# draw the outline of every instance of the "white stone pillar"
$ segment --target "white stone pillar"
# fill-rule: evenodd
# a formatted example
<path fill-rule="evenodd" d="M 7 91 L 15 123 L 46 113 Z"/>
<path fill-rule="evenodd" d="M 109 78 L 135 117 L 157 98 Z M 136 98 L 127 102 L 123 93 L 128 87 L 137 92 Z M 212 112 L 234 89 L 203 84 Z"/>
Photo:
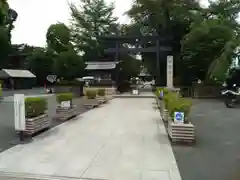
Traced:
<path fill-rule="evenodd" d="M 173 88 L 173 56 L 167 56 L 167 87 L 169 88 Z"/>
<path fill-rule="evenodd" d="M 18 131 L 25 131 L 25 98 L 24 94 L 14 94 L 14 118 L 15 130 Z"/>

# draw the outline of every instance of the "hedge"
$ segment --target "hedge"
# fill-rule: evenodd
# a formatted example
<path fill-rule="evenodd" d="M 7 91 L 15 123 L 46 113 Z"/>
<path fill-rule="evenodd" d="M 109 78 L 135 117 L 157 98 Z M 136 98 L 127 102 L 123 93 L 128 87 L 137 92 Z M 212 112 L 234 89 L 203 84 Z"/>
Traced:
<path fill-rule="evenodd" d="M 63 101 L 71 101 L 72 102 L 73 97 L 73 93 L 58 93 L 57 95 L 56 93 L 56 98 L 58 103 L 61 103 Z"/>
<path fill-rule="evenodd" d="M 100 96 L 105 96 L 106 92 L 107 91 L 103 88 L 101 88 L 97 90 L 97 95 Z"/>
<path fill-rule="evenodd" d="M 167 88 L 161 87 L 157 87 L 155 93 L 155 94 L 158 98 L 160 96 L 160 92 L 163 91 L 164 96 L 165 95 L 169 93 L 169 90 Z"/>
<path fill-rule="evenodd" d="M 25 114 L 26 118 L 31 118 L 39 116 L 45 113 L 45 111 L 47 108 L 47 100 L 44 98 L 36 97 L 32 97 L 30 98 L 26 98 L 25 101 Z"/>
<path fill-rule="evenodd" d="M 158 88 L 156 92 L 157 95 L 162 89 L 164 93 L 164 95 L 163 100 L 165 104 L 165 107 L 168 111 L 170 116 L 173 120 L 174 114 L 174 112 L 184 112 L 185 117 L 185 121 L 188 116 L 192 105 L 192 101 L 191 100 L 186 98 L 182 98 L 177 92 L 173 92 L 165 88 Z"/>
<path fill-rule="evenodd" d="M 85 94 L 88 99 L 95 99 L 97 95 L 97 90 L 93 89 L 87 89 Z"/>

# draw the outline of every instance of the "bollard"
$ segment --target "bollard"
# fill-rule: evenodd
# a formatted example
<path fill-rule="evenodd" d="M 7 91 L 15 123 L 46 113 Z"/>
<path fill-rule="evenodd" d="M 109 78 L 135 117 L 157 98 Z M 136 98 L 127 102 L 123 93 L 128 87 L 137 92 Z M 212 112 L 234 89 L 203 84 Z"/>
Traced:
<path fill-rule="evenodd" d="M 25 125 L 25 98 L 24 94 L 14 94 L 14 120 L 15 130 L 19 132 L 20 143 L 21 141 L 22 143 L 25 139 L 24 137 Z"/>

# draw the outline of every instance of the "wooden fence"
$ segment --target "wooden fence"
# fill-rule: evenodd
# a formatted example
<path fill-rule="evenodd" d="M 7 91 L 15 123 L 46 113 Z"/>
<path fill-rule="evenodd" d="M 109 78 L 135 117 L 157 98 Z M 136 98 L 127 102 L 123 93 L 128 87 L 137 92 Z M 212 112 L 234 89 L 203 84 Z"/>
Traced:
<path fill-rule="evenodd" d="M 221 87 L 217 86 L 205 85 L 200 85 L 196 86 L 185 86 L 179 87 L 181 92 L 182 96 L 186 97 L 199 98 L 206 98 L 213 99 L 220 98 L 221 96 Z"/>

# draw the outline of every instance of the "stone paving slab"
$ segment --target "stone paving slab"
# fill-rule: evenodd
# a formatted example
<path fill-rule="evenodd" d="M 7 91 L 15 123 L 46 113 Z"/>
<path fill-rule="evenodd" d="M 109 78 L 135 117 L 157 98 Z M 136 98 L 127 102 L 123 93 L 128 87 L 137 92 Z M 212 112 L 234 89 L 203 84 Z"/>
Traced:
<path fill-rule="evenodd" d="M 15 173 L 23 173 L 53 176 L 57 176 L 85 178 L 115 180 L 181 180 L 178 168 L 163 124 L 160 120 L 159 112 L 153 108 L 155 98 L 133 98 L 135 99 L 128 98 L 124 99 L 113 99 L 107 104 L 99 108 L 91 110 L 83 114 L 74 120 L 65 123 L 35 138 L 32 143 L 23 145 L 18 145 L 0 154 L 0 171 Z"/>
<path fill-rule="evenodd" d="M 10 173 L 8 173 L 0 172 L 0 179 L 3 180 L 105 180 L 103 179 L 98 179 L 86 178 L 82 179 L 84 178 L 68 177 L 52 176 L 45 176 L 29 174 Z"/>

